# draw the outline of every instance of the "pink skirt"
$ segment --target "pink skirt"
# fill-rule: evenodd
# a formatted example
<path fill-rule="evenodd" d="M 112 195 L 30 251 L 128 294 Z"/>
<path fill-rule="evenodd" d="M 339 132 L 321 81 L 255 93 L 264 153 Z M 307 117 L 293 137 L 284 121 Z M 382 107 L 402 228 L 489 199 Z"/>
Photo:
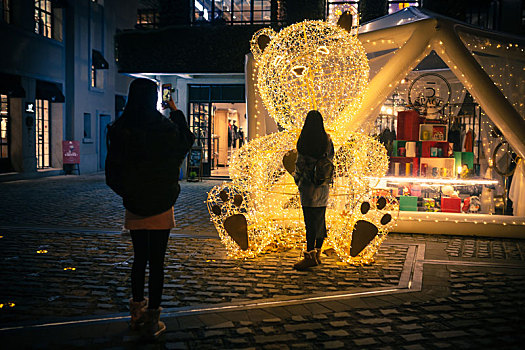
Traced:
<path fill-rule="evenodd" d="M 170 229 L 175 227 L 174 212 L 173 206 L 170 209 L 160 214 L 155 215 L 147 217 L 137 215 L 133 213 L 126 209 L 125 216 L 125 228 L 131 230 L 155 230 Z"/>

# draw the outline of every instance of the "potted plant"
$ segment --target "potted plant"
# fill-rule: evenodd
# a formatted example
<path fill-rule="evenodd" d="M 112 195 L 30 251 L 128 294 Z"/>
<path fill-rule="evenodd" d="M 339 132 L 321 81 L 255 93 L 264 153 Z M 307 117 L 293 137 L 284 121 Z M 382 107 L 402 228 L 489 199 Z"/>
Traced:
<path fill-rule="evenodd" d="M 195 171 L 190 171 L 192 172 L 189 172 L 188 177 L 188 181 L 198 181 L 196 180 L 197 174 Z"/>

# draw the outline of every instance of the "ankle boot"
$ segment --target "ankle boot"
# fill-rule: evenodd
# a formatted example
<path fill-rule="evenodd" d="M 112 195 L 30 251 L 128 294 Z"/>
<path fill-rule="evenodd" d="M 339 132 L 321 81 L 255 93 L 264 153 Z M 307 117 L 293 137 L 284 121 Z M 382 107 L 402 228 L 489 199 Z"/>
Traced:
<path fill-rule="evenodd" d="M 320 265 L 322 263 L 321 259 L 321 255 L 322 249 L 320 248 L 316 248 L 315 251 L 316 251 L 316 255 L 315 256 L 318 264 Z"/>
<path fill-rule="evenodd" d="M 304 251 L 303 254 L 303 259 L 293 265 L 294 269 L 301 271 L 318 265 L 318 262 L 316 258 L 316 249 L 309 251 Z"/>
<path fill-rule="evenodd" d="M 145 316 L 143 329 L 145 337 L 150 338 L 156 338 L 167 329 L 163 322 L 159 320 L 162 308 L 160 307 L 156 309 L 146 309 L 144 315 Z"/>
<path fill-rule="evenodd" d="M 138 330 L 140 327 L 144 322 L 144 316 L 145 310 L 147 306 L 148 300 L 147 298 L 140 302 L 134 302 L 132 298 L 129 301 L 130 314 L 131 318 L 130 327 L 133 330 Z"/>

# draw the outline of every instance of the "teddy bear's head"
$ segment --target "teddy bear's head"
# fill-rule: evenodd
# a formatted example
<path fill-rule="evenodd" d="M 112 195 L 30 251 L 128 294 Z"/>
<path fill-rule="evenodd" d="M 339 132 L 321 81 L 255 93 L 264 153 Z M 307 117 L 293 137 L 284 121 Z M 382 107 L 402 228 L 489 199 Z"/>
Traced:
<path fill-rule="evenodd" d="M 270 114 L 283 128 L 289 130 L 302 127 L 307 113 L 311 110 L 318 110 L 323 116 L 327 130 L 340 130 L 346 116 L 341 116 L 341 111 L 348 106 L 351 114 L 359 108 L 368 82 L 369 66 L 364 48 L 356 36 L 337 25 L 321 21 L 305 21 L 294 24 L 283 29 L 278 33 L 268 28 L 257 31 L 252 40 L 252 51 L 258 67 L 257 85 L 262 99 Z"/>

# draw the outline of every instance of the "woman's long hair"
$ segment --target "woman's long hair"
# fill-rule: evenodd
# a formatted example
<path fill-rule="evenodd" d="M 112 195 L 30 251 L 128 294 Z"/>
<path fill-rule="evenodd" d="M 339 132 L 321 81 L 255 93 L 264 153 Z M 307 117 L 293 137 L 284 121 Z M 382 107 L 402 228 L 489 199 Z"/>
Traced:
<path fill-rule="evenodd" d="M 130 87 L 129 85 L 128 100 L 121 118 L 125 118 L 127 121 L 139 123 L 143 122 L 155 115 L 159 113 L 156 108 L 158 96 L 157 93 L 157 84 L 151 80 L 143 78 L 137 78 L 131 82 Z"/>
<path fill-rule="evenodd" d="M 299 153 L 316 158 L 320 158 L 326 151 L 328 144 L 328 136 L 325 130 L 322 116 L 317 110 L 312 110 L 307 115 L 297 143 L 297 149 Z"/>

